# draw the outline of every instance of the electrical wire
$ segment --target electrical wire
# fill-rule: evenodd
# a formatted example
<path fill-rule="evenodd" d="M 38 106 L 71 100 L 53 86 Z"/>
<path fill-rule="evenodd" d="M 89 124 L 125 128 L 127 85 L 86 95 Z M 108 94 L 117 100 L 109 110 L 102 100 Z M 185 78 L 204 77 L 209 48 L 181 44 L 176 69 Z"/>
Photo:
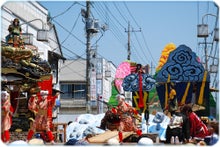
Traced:
<path fill-rule="evenodd" d="M 56 24 L 60 26 L 61 28 L 67 32 L 77 40 L 84 45 L 86 45 L 86 43 L 85 43 L 81 40 L 68 30 L 62 25 L 58 22 L 55 20 L 53 20 Z"/>
<path fill-rule="evenodd" d="M 115 20 L 123 29 L 125 28 L 120 22 L 112 13 L 110 10 L 109 13 Z M 102 4 L 107 5 L 105 3 Z"/>
<path fill-rule="evenodd" d="M 147 42 L 143 32 L 141 32 L 143 40 L 144 40 L 144 43 L 149 53 L 151 58 L 152 58 L 152 60 L 155 64 L 156 66 L 157 63 L 152 55 L 150 50 L 147 44 Z"/>
<path fill-rule="evenodd" d="M 142 47 L 140 42 L 137 36 L 136 32 L 134 32 L 135 37 L 140 49 L 141 49 L 142 53 L 143 56 L 144 54 L 144 56 L 147 61 L 147 62 L 151 63 L 150 62 L 147 57 L 143 49 L 143 47 Z"/>
<path fill-rule="evenodd" d="M 123 2 L 128 12 L 135 23 L 139 28 L 141 28 L 140 25 L 138 25 L 137 21 L 135 19 L 129 9 L 126 3 L 124 2 Z"/>
<path fill-rule="evenodd" d="M 115 7 L 119 13 L 120 15 L 126 23 L 128 23 L 128 19 L 126 19 L 124 14 L 122 14 L 122 13 L 114 1 L 113 3 Z"/>
<path fill-rule="evenodd" d="M 76 4 L 79 2 L 75 2 L 70 6 L 66 9 L 66 10 L 55 16 L 51 17 L 52 21 L 53 19 L 65 14 L 67 12 Z"/>
<path fill-rule="evenodd" d="M 69 38 L 72 32 L 75 27 L 77 22 L 78 22 L 79 16 L 82 14 L 80 13 L 79 12 L 78 16 L 71 29 L 67 36 L 61 43 L 62 44 Z"/>
<path fill-rule="evenodd" d="M 130 11 L 126 3 L 124 1 L 123 3 L 131 17 L 135 23 L 139 28 L 141 28 L 140 25 L 139 25 Z M 152 55 L 151 51 L 150 51 L 148 46 L 144 35 L 142 31 L 141 32 L 142 36 L 146 47 L 154 63 L 156 64 L 156 63 Z"/>

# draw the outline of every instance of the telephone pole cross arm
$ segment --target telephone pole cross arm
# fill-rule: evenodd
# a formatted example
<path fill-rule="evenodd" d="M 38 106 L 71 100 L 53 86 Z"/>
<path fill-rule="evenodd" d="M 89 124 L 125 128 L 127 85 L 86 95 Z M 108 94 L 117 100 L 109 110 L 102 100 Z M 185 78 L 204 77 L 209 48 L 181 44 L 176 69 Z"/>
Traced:
<path fill-rule="evenodd" d="M 130 22 L 128 22 L 128 30 L 125 29 L 125 32 L 128 33 L 128 47 L 127 51 L 128 53 L 127 60 L 130 60 L 131 53 L 130 40 L 130 32 L 141 32 L 141 29 L 137 30 L 132 30 L 134 29 L 130 30 Z"/>

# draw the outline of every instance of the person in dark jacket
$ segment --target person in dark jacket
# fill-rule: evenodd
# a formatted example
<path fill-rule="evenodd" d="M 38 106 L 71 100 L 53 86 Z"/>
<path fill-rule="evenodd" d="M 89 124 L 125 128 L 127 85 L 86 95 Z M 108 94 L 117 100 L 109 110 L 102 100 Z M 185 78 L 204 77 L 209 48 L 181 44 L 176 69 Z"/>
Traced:
<path fill-rule="evenodd" d="M 178 107 L 177 112 L 176 110 L 172 117 L 169 124 L 168 125 L 166 132 L 166 143 L 177 144 L 185 143 L 189 142 L 190 134 L 190 124 L 189 120 L 187 116 L 180 112 L 180 107 Z"/>

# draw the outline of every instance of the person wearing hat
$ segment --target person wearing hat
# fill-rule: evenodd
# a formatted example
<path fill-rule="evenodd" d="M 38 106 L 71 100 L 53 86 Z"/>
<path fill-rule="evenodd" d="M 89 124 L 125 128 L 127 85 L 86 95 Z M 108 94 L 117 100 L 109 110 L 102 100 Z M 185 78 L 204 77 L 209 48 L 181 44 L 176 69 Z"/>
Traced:
<path fill-rule="evenodd" d="M 59 96 L 61 93 L 64 94 L 64 92 L 60 90 L 61 89 L 57 86 L 53 86 L 52 93 L 52 95 L 50 104 L 53 108 L 55 106 L 55 102 L 60 103 L 59 101 L 56 101 Z M 58 107 L 60 106 L 57 106 L 55 109 Z M 61 104 L 57 104 L 59 105 Z"/>
<path fill-rule="evenodd" d="M 46 131 L 47 136 L 50 143 L 52 144 L 56 143 L 54 141 L 54 137 L 51 130 L 50 129 L 50 125 L 48 119 L 47 112 L 49 104 L 47 99 L 49 92 L 46 90 L 40 90 L 40 92 L 36 91 L 33 90 L 32 96 L 29 100 L 28 107 L 35 115 L 35 120 L 34 118 L 33 123 L 28 132 L 27 138 L 27 142 L 29 142 L 34 134 L 36 130 L 37 129 L 41 131 Z"/>
<path fill-rule="evenodd" d="M 10 94 L 5 88 L 2 92 L 1 90 L 1 108 L 2 106 L 1 115 L 2 119 L 1 124 L 1 138 L 4 143 L 8 144 L 10 139 L 10 134 L 9 130 L 11 127 L 12 123 L 12 119 L 13 109 L 11 105 L 10 98 Z"/>
<path fill-rule="evenodd" d="M 136 132 L 140 137 L 142 134 L 141 130 L 137 128 L 137 127 L 134 120 L 134 115 L 138 116 L 140 120 L 141 120 L 139 115 L 138 114 L 137 110 L 136 110 L 131 106 L 127 103 L 125 101 L 125 97 L 123 95 L 119 94 L 115 96 L 117 97 L 118 102 L 118 106 L 116 108 L 112 108 L 112 112 L 119 115 L 120 119 L 119 128 L 118 127 L 119 132 L 118 134 L 119 138 L 119 142 L 122 142 L 123 138 L 122 131 L 129 132 L 127 131 L 132 131 Z"/>
<path fill-rule="evenodd" d="M 21 37 L 21 30 L 22 32 L 20 25 L 19 19 L 17 18 L 15 18 L 12 23 L 8 28 L 9 34 L 10 35 L 6 36 L 6 42 L 10 45 L 14 47 L 22 47 L 23 45 L 23 41 Z"/>

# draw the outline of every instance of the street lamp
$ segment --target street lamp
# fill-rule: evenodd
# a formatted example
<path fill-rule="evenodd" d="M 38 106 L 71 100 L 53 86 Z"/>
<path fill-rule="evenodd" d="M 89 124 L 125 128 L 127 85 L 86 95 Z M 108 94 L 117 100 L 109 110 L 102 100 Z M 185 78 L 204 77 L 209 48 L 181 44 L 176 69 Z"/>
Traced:
<path fill-rule="evenodd" d="M 205 14 L 202 18 L 202 24 L 197 25 L 197 37 L 201 37 L 205 39 L 205 50 L 204 48 L 205 54 L 205 70 L 208 70 L 208 65 L 207 50 L 207 43 L 206 41 L 208 40 L 206 40 L 209 35 L 208 26 L 208 24 L 204 24 L 204 18 L 209 15 L 212 16 L 216 17 L 217 19 L 217 16 L 213 14 Z M 219 40 L 219 36 L 218 32 L 219 34 L 219 30 L 220 29 L 216 28 L 214 30 L 214 41 L 218 41 Z"/>
<path fill-rule="evenodd" d="M 217 16 L 213 14 L 205 14 L 202 18 L 202 24 L 197 25 L 197 36 L 200 37 L 208 37 L 209 35 L 208 28 L 208 24 L 204 24 L 204 18 L 209 15 L 212 16 L 216 17 L 217 19 Z M 220 29 L 216 28 L 214 30 L 214 40 L 217 41 L 219 40 L 219 30 Z"/>
<path fill-rule="evenodd" d="M 208 25 L 206 24 L 201 24 L 197 25 L 197 37 L 208 37 L 209 33 L 208 35 Z"/>
<path fill-rule="evenodd" d="M 48 31 L 44 29 L 44 24 L 42 20 L 40 19 L 33 19 L 33 20 L 22 23 L 21 25 L 28 24 L 34 21 L 41 21 L 42 25 L 42 29 L 37 30 L 37 40 L 39 41 L 43 41 L 47 42 L 48 40 Z M 27 44 L 33 44 L 33 34 L 29 33 L 23 33 L 22 35 L 24 39 L 24 42 Z"/>

